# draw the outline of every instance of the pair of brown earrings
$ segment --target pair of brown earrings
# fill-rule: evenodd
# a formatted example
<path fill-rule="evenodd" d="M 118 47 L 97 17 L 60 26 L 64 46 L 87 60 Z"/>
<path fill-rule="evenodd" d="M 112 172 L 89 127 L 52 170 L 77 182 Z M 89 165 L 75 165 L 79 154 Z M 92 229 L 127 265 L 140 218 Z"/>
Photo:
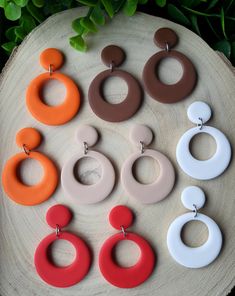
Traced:
<path fill-rule="evenodd" d="M 125 53 L 119 46 L 111 45 L 106 47 L 102 50 L 101 57 L 104 64 L 111 68 L 104 71 L 97 75 L 91 83 L 88 94 L 90 106 L 96 115 L 104 120 L 111 122 L 120 122 L 128 119 L 136 113 L 140 106 L 142 99 L 142 90 L 140 85 L 136 79 L 129 73 L 125 71 L 116 69 L 116 67 L 120 66 L 125 59 Z M 178 43 L 178 36 L 174 31 L 168 28 L 162 28 L 157 30 L 154 36 L 154 41 L 156 45 L 165 50 L 155 53 L 146 63 L 143 70 L 143 81 L 145 89 L 151 97 L 160 102 L 165 103 L 175 103 L 187 97 L 193 90 L 196 84 L 197 76 L 195 68 L 191 61 L 183 54 L 177 51 L 171 49 Z M 128 94 L 123 102 L 116 104 L 111 104 L 105 101 L 103 93 L 103 86 L 106 79 L 113 76 L 116 76 L 124 79 L 128 86 Z M 174 58 L 179 61 L 183 69 L 183 74 L 181 78 L 177 83 L 170 85 L 162 83 L 157 74 L 157 69 L 162 59 L 167 58 L 168 57 Z"/>

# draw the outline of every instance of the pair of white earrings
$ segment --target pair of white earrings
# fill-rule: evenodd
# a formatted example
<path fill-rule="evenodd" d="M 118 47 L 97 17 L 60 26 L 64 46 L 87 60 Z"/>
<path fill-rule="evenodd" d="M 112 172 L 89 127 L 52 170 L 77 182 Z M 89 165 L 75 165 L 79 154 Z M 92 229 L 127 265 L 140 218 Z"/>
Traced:
<path fill-rule="evenodd" d="M 80 204 L 88 204 L 100 202 L 110 194 L 115 184 L 115 173 L 111 162 L 101 153 L 89 149 L 98 141 L 98 134 L 94 127 L 86 125 L 79 127 L 76 133 L 76 139 L 79 143 L 83 151 L 76 154 L 66 162 L 62 169 L 61 176 L 62 187 L 67 195 Z M 133 153 L 124 163 L 121 172 L 121 178 L 122 184 L 128 193 L 142 203 L 148 204 L 158 202 L 167 196 L 171 191 L 174 185 L 175 177 L 174 169 L 169 159 L 165 155 L 155 150 L 145 148 L 152 142 L 153 135 L 151 130 L 147 127 L 142 125 L 135 125 L 130 132 L 130 139 L 135 145 L 139 147 L 138 151 Z M 96 184 L 90 185 L 85 185 L 78 182 L 74 175 L 74 168 L 78 160 L 83 157 L 92 157 L 100 163 L 102 167 L 102 175 L 100 179 Z M 149 156 L 153 158 L 159 163 L 160 169 L 160 175 L 154 183 L 145 185 L 138 182 L 134 177 L 132 172 L 132 168 L 136 160 L 143 156 Z"/>

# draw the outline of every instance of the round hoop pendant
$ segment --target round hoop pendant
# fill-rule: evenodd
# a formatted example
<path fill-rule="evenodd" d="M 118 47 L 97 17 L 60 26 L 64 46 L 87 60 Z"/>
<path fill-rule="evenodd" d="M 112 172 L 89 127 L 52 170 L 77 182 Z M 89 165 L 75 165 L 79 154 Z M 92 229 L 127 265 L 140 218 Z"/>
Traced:
<path fill-rule="evenodd" d="M 161 51 L 155 54 L 149 59 L 145 65 L 143 72 L 143 78 L 144 86 L 149 95 L 156 100 L 163 103 L 174 103 L 182 100 L 190 94 L 193 90 L 196 84 L 197 80 L 197 76 L 195 68 L 191 61 L 183 54 L 179 52 L 174 50 L 168 51 Z M 183 68 L 183 74 L 181 79 L 176 83 L 171 85 L 165 84 L 161 82 L 156 74 L 156 68 L 158 67 L 161 60 L 168 57 L 175 58 L 180 62 Z"/>
<path fill-rule="evenodd" d="M 174 169 L 171 163 L 167 157 L 161 153 L 155 150 L 148 149 L 141 155 L 140 152 L 136 152 L 131 155 L 124 163 L 121 172 L 121 180 L 123 185 L 125 189 L 131 196 L 135 198 L 139 201 L 144 204 L 149 204 L 157 202 L 165 198 L 171 191 L 174 185 L 175 178 L 175 174 Z M 144 156 L 148 156 L 153 158 L 159 163 L 160 169 L 160 175 L 154 183 L 150 184 L 142 184 L 136 181 L 133 175 L 132 170 L 135 161 L 139 158 Z"/>
<path fill-rule="evenodd" d="M 183 134 L 179 141 L 177 145 L 176 152 L 176 157 L 179 164 L 181 168 L 185 173 L 194 178 L 200 180 L 207 180 L 212 179 L 222 174 L 229 164 L 231 157 L 231 147 L 229 142 L 225 135 L 219 130 L 213 127 L 207 126 L 203 126 L 203 129 L 201 130 L 197 127 L 190 129 Z M 192 137 L 200 133 L 206 133 L 210 135 L 215 139 L 217 147 L 215 154 L 210 159 L 202 161 L 196 159 L 191 155 L 189 147 Z"/>
<path fill-rule="evenodd" d="M 80 94 L 78 89 L 75 83 L 67 76 L 61 73 L 53 72 L 52 74 L 46 73 L 41 74 L 31 81 L 28 87 L 26 94 L 26 100 L 27 108 L 34 118 L 43 123 L 49 125 L 61 125 L 67 122 L 73 118 L 76 114 L 80 106 Z M 47 105 L 42 101 L 41 96 L 41 90 L 43 86 L 47 81 L 53 79 L 55 79 L 63 83 L 66 88 L 66 95 L 65 99 L 63 103 L 56 106 L 51 106 Z"/>
<path fill-rule="evenodd" d="M 153 270 L 155 263 L 155 256 L 153 251 L 151 247 L 147 241 L 142 237 L 134 233 L 126 232 L 125 238 L 122 233 L 115 234 L 105 241 L 100 251 L 99 256 L 99 267 L 101 272 L 105 279 L 113 285 L 120 288 L 133 288 L 141 284 L 149 278 Z M 113 250 L 117 243 L 123 240 L 130 240 L 137 244 L 140 249 L 141 253 L 140 258 L 136 264 L 130 267 L 125 268 L 120 266 L 114 261 L 113 256 Z"/>
<path fill-rule="evenodd" d="M 53 286 L 63 288 L 68 287 L 74 285 L 78 283 L 85 277 L 89 270 L 91 262 L 91 257 L 90 252 L 87 246 L 84 241 L 77 236 L 71 233 L 67 232 L 61 232 L 58 237 L 53 233 L 49 235 L 41 241 L 36 250 L 34 258 L 34 261 L 37 272 L 42 279 L 47 283 Z M 68 266 L 62 267 L 55 266 L 48 258 L 48 249 L 51 244 L 58 239 L 66 240 L 73 244 L 76 251 L 76 256 L 74 262 Z"/>
<path fill-rule="evenodd" d="M 193 213 L 187 213 L 178 217 L 173 221 L 168 230 L 167 237 L 167 245 L 170 253 L 173 258 L 180 264 L 186 267 L 193 268 L 200 268 L 208 265 L 216 259 L 220 252 L 222 245 L 222 235 L 220 230 L 217 224 L 211 218 L 207 216 L 202 214 L 197 214 L 196 218 Z M 181 231 L 184 225 L 188 222 L 193 220 L 200 221 L 206 224 L 209 232 L 208 241 L 199 247 L 189 247 L 184 244 L 181 239 Z"/>
<path fill-rule="evenodd" d="M 57 170 L 53 162 L 42 153 L 36 152 L 31 151 L 29 155 L 25 153 L 19 153 L 10 158 L 7 162 L 4 168 L 2 176 L 2 181 L 3 187 L 7 195 L 14 201 L 19 204 L 30 206 L 36 205 L 41 203 L 48 199 L 52 195 L 56 188 L 58 183 L 58 175 Z M 44 170 L 44 175 L 41 181 L 37 184 L 32 186 L 28 186 L 22 183 L 17 176 L 17 169 L 22 161 L 29 158 L 34 159 L 40 162 Z"/>
<path fill-rule="evenodd" d="M 132 75 L 125 71 L 115 69 L 114 71 L 106 70 L 97 75 L 90 85 L 88 93 L 89 101 L 91 107 L 93 111 L 96 115 L 104 120 L 111 122 L 120 122 L 128 119 L 134 115 L 140 107 L 142 95 L 142 91 L 138 82 Z M 102 88 L 105 80 L 111 76 L 119 77 L 125 80 L 128 86 L 128 93 L 126 98 L 121 103 L 115 104 L 111 104 L 105 101 L 103 97 L 103 92 Z"/>
<path fill-rule="evenodd" d="M 62 169 L 61 176 L 61 180 L 62 186 L 67 195 L 79 204 L 90 204 L 100 202 L 108 196 L 112 190 L 115 182 L 115 173 L 112 165 L 110 161 L 102 154 L 95 151 L 89 150 L 87 154 L 80 153 L 75 155 L 66 162 Z M 77 181 L 74 175 L 74 168 L 77 161 L 84 157 L 90 157 L 95 159 L 101 164 L 102 168 L 102 175 L 100 179 L 97 183 L 90 185 L 84 185 Z"/>

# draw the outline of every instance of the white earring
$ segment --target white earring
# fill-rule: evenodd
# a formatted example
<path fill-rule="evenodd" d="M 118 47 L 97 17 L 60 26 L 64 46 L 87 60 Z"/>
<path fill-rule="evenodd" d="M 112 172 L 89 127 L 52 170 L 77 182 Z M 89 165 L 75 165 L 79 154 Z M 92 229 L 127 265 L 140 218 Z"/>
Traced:
<path fill-rule="evenodd" d="M 185 132 L 178 142 L 176 150 L 176 157 L 180 167 L 187 174 L 193 178 L 200 180 L 207 180 L 212 179 L 218 176 L 223 173 L 228 166 L 231 158 L 231 149 L 230 144 L 228 140 L 224 134 L 219 130 L 213 127 L 203 125 L 211 118 L 211 111 L 210 107 L 205 102 L 198 101 L 191 104 L 188 109 L 187 113 L 188 117 L 193 123 L 197 124 L 197 127 L 192 128 Z M 210 135 L 214 138 L 216 142 L 217 148 L 216 152 L 213 157 L 207 160 L 202 161 L 196 159 L 191 155 L 189 147 L 191 139 L 198 133 L 206 133 Z"/>
<path fill-rule="evenodd" d="M 175 178 L 175 174 L 174 169 L 169 159 L 163 154 L 155 150 L 151 149 L 146 149 L 146 146 L 152 142 L 153 135 L 151 130 L 147 126 L 141 125 L 134 125 L 130 133 L 130 139 L 135 146 L 139 147 L 139 150 L 128 157 L 124 163 L 121 170 L 121 181 L 123 186 L 130 196 L 134 197 L 139 201 L 144 204 L 148 204 L 157 202 L 165 198 L 171 191 L 174 185 Z M 143 156 L 148 156 L 154 159 L 159 163 L 160 169 L 160 175 L 154 183 L 150 184 L 141 184 L 134 178 L 132 170 L 134 164 L 136 160 Z"/>
<path fill-rule="evenodd" d="M 184 206 L 192 211 L 192 212 L 184 214 L 176 218 L 171 224 L 168 230 L 167 237 L 167 243 L 168 249 L 172 257 L 180 264 L 186 267 L 193 268 L 200 268 L 208 265 L 216 259 L 220 252 L 222 245 L 222 235 L 220 229 L 213 219 L 203 214 L 197 212 L 204 205 L 205 201 L 205 195 L 203 191 L 198 187 L 194 186 L 189 186 L 184 189 L 181 196 L 181 200 Z M 181 231 L 184 225 L 188 222 L 193 220 L 196 220 L 205 223 L 208 229 L 209 234 L 208 239 L 202 246 L 192 248 L 187 246 L 182 242 L 181 237 Z"/>
<path fill-rule="evenodd" d="M 110 161 L 102 154 L 98 152 L 92 150 L 88 147 L 95 145 L 96 141 L 97 143 L 98 135 L 96 130 L 93 126 L 84 125 L 79 127 L 76 133 L 76 139 L 80 145 L 82 147 L 83 151 L 77 154 L 76 154 L 65 163 L 62 169 L 61 176 L 61 180 L 62 186 L 66 194 L 79 204 L 90 204 L 99 202 L 106 198 L 111 192 L 113 188 L 115 181 L 115 174 L 114 169 Z M 84 157 L 90 157 L 95 159 L 101 164 L 102 168 L 102 175 L 100 179 L 97 183 L 90 185 L 85 185 L 78 182 L 74 175 L 74 168 L 78 160 Z"/>

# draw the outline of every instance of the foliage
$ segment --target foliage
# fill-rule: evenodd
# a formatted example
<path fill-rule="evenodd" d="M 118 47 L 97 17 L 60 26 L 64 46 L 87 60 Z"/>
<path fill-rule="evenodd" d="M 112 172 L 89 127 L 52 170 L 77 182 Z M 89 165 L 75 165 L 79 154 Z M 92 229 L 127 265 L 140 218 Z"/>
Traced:
<path fill-rule="evenodd" d="M 1 19 L 5 29 L 5 33 L 4 42 L 1 42 L 1 46 L 9 55 L 14 47 L 21 43 L 25 36 L 49 16 L 63 10 L 78 6 L 87 6 L 88 10 L 87 15 L 73 20 L 71 25 L 75 33 L 69 40 L 71 46 L 76 50 L 83 51 L 87 51 L 86 34 L 95 33 L 119 12 L 121 11 L 128 16 L 134 15 L 137 10 L 141 10 L 170 19 L 187 27 L 192 30 L 204 39 L 215 49 L 221 51 L 235 64 L 235 0 L 148 0 L 47 0 L 0 0 L 0 9 L 5 18 Z"/>

